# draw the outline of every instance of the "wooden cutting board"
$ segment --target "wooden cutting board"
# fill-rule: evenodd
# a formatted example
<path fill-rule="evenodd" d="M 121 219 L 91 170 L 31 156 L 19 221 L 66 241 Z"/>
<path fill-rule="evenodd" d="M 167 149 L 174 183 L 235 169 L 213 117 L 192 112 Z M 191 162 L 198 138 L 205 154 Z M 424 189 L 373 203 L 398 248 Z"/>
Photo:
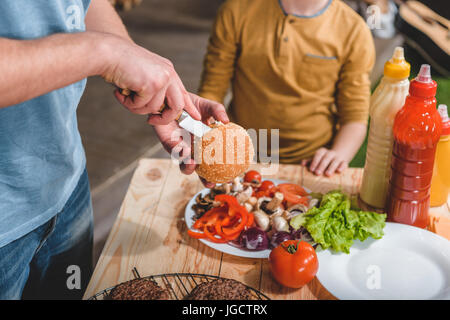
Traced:
<path fill-rule="evenodd" d="M 141 276 L 153 275 L 165 273 L 200 273 L 235 279 L 263 292 L 272 299 L 335 299 L 316 279 L 304 287 L 296 290 L 280 286 L 270 276 L 267 260 L 236 257 L 213 250 L 199 241 L 188 236 L 184 217 L 185 205 L 203 186 L 195 174 L 188 176 L 181 174 L 177 165 L 170 160 L 160 159 L 142 159 L 135 172 L 115 223 L 111 231 L 85 294 L 85 298 L 89 298 L 98 292 L 130 279 L 134 279 L 132 269 L 136 267 Z M 300 184 L 316 192 L 325 192 L 338 188 L 350 194 L 357 194 L 362 177 L 363 169 L 348 169 L 342 174 L 330 178 L 318 177 L 310 173 L 303 167 L 296 165 L 280 165 L 276 174 L 264 177 L 269 178 L 287 180 Z M 258 170 L 259 165 L 253 167 Z"/>

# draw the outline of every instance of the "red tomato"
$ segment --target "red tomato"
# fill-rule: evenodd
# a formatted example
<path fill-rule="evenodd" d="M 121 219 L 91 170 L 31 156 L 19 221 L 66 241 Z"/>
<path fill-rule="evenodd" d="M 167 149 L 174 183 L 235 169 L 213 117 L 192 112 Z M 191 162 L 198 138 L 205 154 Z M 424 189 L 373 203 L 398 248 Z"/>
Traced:
<path fill-rule="evenodd" d="M 272 181 L 266 180 L 262 182 L 260 187 L 258 189 L 259 191 L 263 191 L 270 192 L 275 186 L 275 185 Z"/>
<path fill-rule="evenodd" d="M 317 273 L 319 264 L 316 253 L 313 247 L 305 241 L 293 240 L 286 240 L 270 252 L 269 259 L 269 264 L 270 270 L 275 280 L 284 286 L 292 288 L 299 288 L 305 285 L 313 279 Z"/>
<path fill-rule="evenodd" d="M 255 182 L 260 183 L 262 179 L 260 173 L 254 170 L 251 170 L 247 172 L 244 177 L 244 181 L 250 183 Z"/>
<path fill-rule="evenodd" d="M 267 195 L 265 191 L 258 191 L 255 193 L 255 197 L 257 198 L 266 197 Z"/>

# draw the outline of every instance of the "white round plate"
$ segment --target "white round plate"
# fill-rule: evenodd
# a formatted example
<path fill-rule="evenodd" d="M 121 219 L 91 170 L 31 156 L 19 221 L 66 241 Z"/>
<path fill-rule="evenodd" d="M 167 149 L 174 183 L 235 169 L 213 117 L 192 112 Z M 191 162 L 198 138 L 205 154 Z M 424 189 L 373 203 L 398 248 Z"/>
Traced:
<path fill-rule="evenodd" d="M 253 251 L 242 249 L 226 243 L 214 243 L 205 239 L 198 239 L 203 243 L 208 246 L 214 249 L 231 255 L 250 258 L 268 258 L 271 251 L 270 249 L 263 250 L 257 251 Z M 189 230 L 195 222 L 193 218 L 195 214 L 194 209 L 193 211 L 192 206 L 196 203 L 195 200 L 199 193 L 204 196 L 210 192 L 210 189 L 206 188 L 196 194 L 189 202 L 186 207 L 185 212 L 185 221 Z M 288 181 L 284 181 L 275 179 L 263 179 L 265 180 L 269 180 L 273 182 L 277 185 L 281 183 L 288 183 Z M 310 190 L 304 187 L 303 188 L 310 194 Z"/>
<path fill-rule="evenodd" d="M 431 232 L 418 228 L 406 225 L 394 223 L 386 223 L 383 238 L 378 240 L 370 238 L 363 242 L 356 240 L 350 250 L 350 254 L 340 253 L 334 253 L 330 250 L 318 250 L 319 267 L 317 278 L 326 289 L 338 299 L 450 299 L 450 241 Z"/>

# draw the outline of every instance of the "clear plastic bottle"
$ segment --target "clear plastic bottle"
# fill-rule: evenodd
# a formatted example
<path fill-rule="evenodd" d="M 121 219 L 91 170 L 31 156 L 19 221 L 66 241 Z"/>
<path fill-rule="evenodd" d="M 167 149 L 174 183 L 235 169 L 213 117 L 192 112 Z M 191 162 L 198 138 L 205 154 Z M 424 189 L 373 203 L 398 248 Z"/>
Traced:
<path fill-rule="evenodd" d="M 394 138 L 390 183 L 387 206 L 388 221 L 407 224 L 422 228 L 426 227 L 428 223 L 428 214 L 430 203 L 430 189 L 436 150 L 437 145 L 441 135 L 442 121 L 440 116 L 436 109 L 436 95 L 437 83 L 431 79 L 430 65 L 422 65 L 418 76 L 410 82 L 409 94 L 405 100 L 405 104 L 395 117 L 393 130 Z"/>
<path fill-rule="evenodd" d="M 431 187 L 430 206 L 434 207 L 444 205 L 447 201 L 450 190 L 450 119 L 448 115 L 447 106 L 442 104 L 437 108 L 442 120 L 442 133 L 437 146 Z"/>
<path fill-rule="evenodd" d="M 372 207 L 377 208 L 384 209 L 388 191 L 393 139 L 393 132 L 392 130 L 395 116 L 404 104 L 409 88 L 409 83 L 408 79 L 410 72 L 410 67 L 409 63 L 405 61 L 403 47 L 397 47 L 394 51 L 392 58 L 384 64 L 384 75 L 371 98 L 370 113 L 370 125 L 366 160 L 360 193 L 360 197 L 364 202 Z"/>

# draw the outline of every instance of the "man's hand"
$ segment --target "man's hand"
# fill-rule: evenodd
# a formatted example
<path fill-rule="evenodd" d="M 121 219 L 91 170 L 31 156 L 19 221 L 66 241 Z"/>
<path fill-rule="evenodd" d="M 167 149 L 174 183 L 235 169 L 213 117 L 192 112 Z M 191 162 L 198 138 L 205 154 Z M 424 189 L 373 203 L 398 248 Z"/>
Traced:
<path fill-rule="evenodd" d="M 141 114 L 157 113 L 149 123 L 154 124 L 167 124 L 178 116 L 183 108 L 195 119 L 201 118 L 191 101 L 182 83 L 170 61 L 135 44 L 129 35 L 119 16 L 107 0 L 92 0 L 86 16 L 86 30 L 101 36 L 98 47 L 101 51 L 98 55 L 104 64 L 98 73 L 106 80 L 113 83 L 119 88 L 133 91 L 131 95 L 122 95 L 120 89 L 116 90 L 115 95 L 119 102 L 134 113 Z M 169 108 L 165 109 L 163 113 L 159 114 L 160 109 L 166 98 Z"/>
<path fill-rule="evenodd" d="M 172 64 L 169 60 L 164 58 L 120 37 L 109 35 L 105 35 L 108 39 L 112 52 L 110 53 L 111 57 L 107 66 L 101 74 L 105 80 L 114 84 L 119 88 L 131 90 L 133 94 L 129 96 L 122 95 L 119 89 L 115 90 L 115 95 L 119 102 L 132 112 L 138 114 L 156 114 L 149 119 L 149 123 L 153 125 L 167 125 L 179 116 L 183 109 L 187 111 L 194 119 L 200 120 L 201 116 L 184 87 Z M 161 107 L 166 99 L 168 107 L 160 115 Z"/>
<path fill-rule="evenodd" d="M 164 125 L 154 125 L 155 131 L 166 151 L 170 153 L 174 151 L 178 154 L 181 160 L 180 165 L 180 170 L 185 174 L 192 174 L 197 166 L 191 156 L 191 145 L 182 140 L 182 138 L 178 135 L 173 135 L 175 130 L 182 130 L 176 121 L 172 121 L 171 123 Z M 201 115 L 201 119 L 205 124 L 209 124 L 215 120 L 225 123 L 229 123 L 229 120 L 223 105 L 217 102 L 202 98 L 194 94 L 188 93 L 193 103 Z M 204 185 L 209 188 L 214 187 L 214 184 L 201 179 Z"/>

